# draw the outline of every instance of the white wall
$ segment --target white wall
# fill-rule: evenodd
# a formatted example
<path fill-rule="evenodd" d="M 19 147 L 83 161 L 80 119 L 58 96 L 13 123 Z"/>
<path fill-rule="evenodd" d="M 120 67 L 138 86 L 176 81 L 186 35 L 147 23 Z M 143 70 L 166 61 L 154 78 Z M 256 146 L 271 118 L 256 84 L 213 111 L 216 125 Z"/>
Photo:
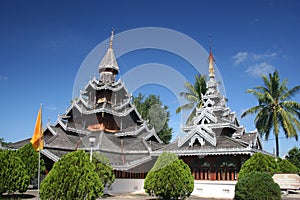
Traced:
<path fill-rule="evenodd" d="M 236 185 L 237 181 L 205 181 L 195 180 L 194 183 L 194 190 L 192 194 L 192 195 L 201 197 L 214 198 L 233 199 L 234 197 L 235 187 L 235 183 Z"/>
<path fill-rule="evenodd" d="M 140 193 L 144 192 L 143 185 L 144 187 L 144 179 L 115 179 L 114 183 L 108 188 L 105 188 L 104 193 L 118 194 L 119 193 Z"/>
<path fill-rule="evenodd" d="M 194 190 L 191 195 L 196 196 L 209 198 L 213 198 L 232 199 L 234 198 L 235 187 L 236 181 L 205 181 L 195 180 L 194 183 Z M 122 193 L 143 193 L 145 192 L 143 188 L 144 183 L 144 179 L 116 179 L 110 188 L 105 188 L 104 192 L 107 193 L 115 194 Z"/>

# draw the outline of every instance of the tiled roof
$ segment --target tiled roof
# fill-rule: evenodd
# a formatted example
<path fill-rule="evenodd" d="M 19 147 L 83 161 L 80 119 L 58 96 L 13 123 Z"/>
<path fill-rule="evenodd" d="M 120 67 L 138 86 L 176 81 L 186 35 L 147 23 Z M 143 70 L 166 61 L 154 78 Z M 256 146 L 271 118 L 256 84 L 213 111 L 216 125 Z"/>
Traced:
<path fill-rule="evenodd" d="M 27 144 L 30 143 L 31 138 L 30 138 L 23 140 L 13 143 L 8 144 L 8 148 L 14 149 L 18 149 Z"/>

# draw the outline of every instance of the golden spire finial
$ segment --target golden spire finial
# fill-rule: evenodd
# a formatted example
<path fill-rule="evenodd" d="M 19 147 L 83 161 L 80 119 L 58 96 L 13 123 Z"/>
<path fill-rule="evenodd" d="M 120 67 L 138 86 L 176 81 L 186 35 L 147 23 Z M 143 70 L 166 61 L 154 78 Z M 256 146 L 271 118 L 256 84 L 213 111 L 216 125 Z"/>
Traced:
<path fill-rule="evenodd" d="M 209 64 L 209 77 L 215 77 L 214 71 L 214 67 L 213 64 L 215 60 L 214 59 L 212 52 L 212 42 L 211 35 L 209 35 L 210 43 L 210 52 L 208 60 Z"/>
<path fill-rule="evenodd" d="M 114 33 L 114 29 L 113 27 L 111 31 L 110 44 L 110 49 L 112 49 L 113 39 Z"/>

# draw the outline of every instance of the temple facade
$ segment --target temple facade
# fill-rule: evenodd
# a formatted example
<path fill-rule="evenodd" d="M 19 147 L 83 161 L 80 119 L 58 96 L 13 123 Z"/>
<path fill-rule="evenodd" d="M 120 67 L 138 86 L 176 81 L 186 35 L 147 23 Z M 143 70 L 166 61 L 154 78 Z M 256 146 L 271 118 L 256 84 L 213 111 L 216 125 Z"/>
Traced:
<path fill-rule="evenodd" d="M 160 154 L 165 151 L 176 153 L 184 162 L 188 164 L 195 178 L 195 188 L 193 194 L 205 197 L 225 197 L 232 198 L 234 194 L 234 188 L 241 165 L 256 152 L 269 153 L 262 151 L 262 143 L 257 131 L 246 133 L 245 128 L 240 125 L 236 115 L 226 104 L 226 98 L 220 93 L 214 71 L 214 59 L 211 49 L 209 54 L 208 63 L 209 77 L 207 83 L 207 91 L 203 98 L 203 106 L 196 111 L 196 115 L 189 124 L 183 126 L 182 131 L 186 134 L 169 144 L 163 144 L 154 129 L 150 129 L 146 121 L 141 116 L 132 102 L 130 94 L 120 79 L 116 80 L 120 70 L 113 50 L 113 33 L 112 31 L 109 47 L 98 67 L 100 78 L 92 78 L 81 92 L 79 97 L 75 99 L 63 115 L 60 115 L 54 125 L 48 124 L 44 131 L 44 148 L 41 152 L 46 164 L 47 170 L 51 170 L 52 166 L 66 153 L 79 149 L 101 153 L 107 156 L 110 160 L 115 172 L 116 180 L 108 190 L 112 193 L 142 191 L 144 178 L 152 167 Z"/>
<path fill-rule="evenodd" d="M 257 152 L 263 152 L 261 140 L 257 131 L 246 133 L 245 128 L 240 125 L 235 113 L 231 112 L 230 108 L 226 106 L 226 98 L 222 96 L 218 88 L 218 83 L 215 78 L 214 67 L 214 59 L 211 49 L 208 60 L 209 62 L 209 78 L 207 82 L 207 91 L 205 95 L 203 95 L 203 106 L 196 109 L 196 115 L 189 124 L 185 125 L 181 130 L 185 132 L 184 136 L 178 139 L 174 142 L 156 151 L 155 154 L 158 155 L 164 151 L 172 152 L 176 154 L 189 165 L 196 180 L 222 180 L 233 181 L 237 180 L 239 170 L 242 164 L 252 155 Z"/>
<path fill-rule="evenodd" d="M 79 149 L 87 151 L 100 152 L 108 157 L 115 171 L 116 178 L 144 178 L 146 174 L 151 168 L 156 159 L 151 154 L 151 152 L 164 145 L 153 128 L 150 129 L 146 121 L 142 119 L 136 108 L 131 101 L 131 96 L 121 80 L 115 80 L 120 70 L 115 57 L 112 44 L 113 40 L 113 31 L 112 33 L 109 47 L 98 67 L 99 79 L 94 78 L 90 80 L 83 90 L 80 91 L 80 96 L 74 101 L 63 115 L 60 115 L 54 125 L 48 124 L 44 132 L 45 144 L 42 153 L 47 161 L 47 168 L 50 170 L 54 162 L 58 161 L 65 153 Z"/>

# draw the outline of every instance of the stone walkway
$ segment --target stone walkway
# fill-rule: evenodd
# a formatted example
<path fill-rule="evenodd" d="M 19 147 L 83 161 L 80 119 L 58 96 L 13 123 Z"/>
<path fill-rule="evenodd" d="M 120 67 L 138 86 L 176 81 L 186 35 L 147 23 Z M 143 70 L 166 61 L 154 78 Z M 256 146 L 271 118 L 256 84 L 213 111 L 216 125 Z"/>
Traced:
<path fill-rule="evenodd" d="M 100 200 L 153 200 L 156 198 L 152 198 L 148 195 L 144 193 L 140 194 L 118 194 L 110 196 L 105 196 L 97 199 Z M 37 190 L 29 190 L 24 194 L 15 194 L 13 198 L 11 197 L 6 197 L 8 196 L 4 195 L 4 198 L 1 199 L 11 199 L 9 200 L 19 199 L 38 200 L 37 194 Z M 290 192 L 290 193 L 286 195 L 282 195 L 282 200 L 300 200 L 300 191 L 296 191 L 294 192 Z M 203 199 L 210 200 L 207 198 L 203 198 L 191 196 L 192 197 L 187 198 L 187 200 L 205 200 Z M 216 200 L 222 200 L 220 199 L 213 199 Z"/>

